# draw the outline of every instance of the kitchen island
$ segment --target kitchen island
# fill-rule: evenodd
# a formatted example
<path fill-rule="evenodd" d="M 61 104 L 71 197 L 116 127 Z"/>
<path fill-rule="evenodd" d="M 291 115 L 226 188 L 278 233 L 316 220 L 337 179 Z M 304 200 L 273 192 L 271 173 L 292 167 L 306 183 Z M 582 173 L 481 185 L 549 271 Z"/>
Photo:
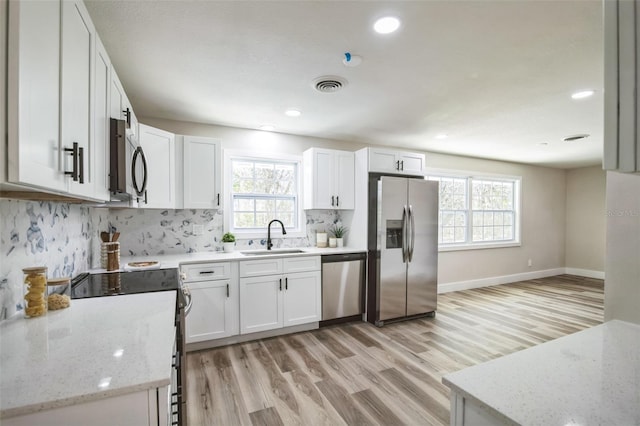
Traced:
<path fill-rule="evenodd" d="M 167 396 L 152 398 L 161 389 L 168 391 L 171 379 L 173 347 L 175 340 L 175 321 L 176 292 L 170 291 L 119 296 L 73 300 L 69 308 L 50 312 L 44 317 L 25 319 L 21 312 L 0 324 L 0 361 L 2 368 L 0 379 L 0 422 L 4 425 L 37 424 L 72 424 L 75 418 L 85 419 L 80 424 L 117 424 L 124 420 L 129 424 L 137 418 L 151 418 L 166 415 L 161 406 L 167 403 Z"/>
<path fill-rule="evenodd" d="M 443 379 L 443 383 L 451 388 L 451 425 L 505 424 L 512 425 L 640 425 L 640 325 L 614 320 L 586 330 L 447 375 Z"/>

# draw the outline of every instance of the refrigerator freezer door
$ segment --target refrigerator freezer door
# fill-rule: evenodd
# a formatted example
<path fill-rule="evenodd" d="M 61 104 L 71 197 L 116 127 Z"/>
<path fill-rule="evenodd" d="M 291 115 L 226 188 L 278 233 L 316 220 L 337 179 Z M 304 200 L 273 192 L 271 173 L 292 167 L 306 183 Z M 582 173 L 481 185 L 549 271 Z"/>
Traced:
<path fill-rule="evenodd" d="M 437 302 L 438 214 L 438 183 L 434 182 L 415 179 L 409 179 L 408 184 L 408 202 L 411 207 L 410 221 L 412 225 L 411 260 L 408 264 L 407 273 L 407 316 L 435 311 Z"/>
<path fill-rule="evenodd" d="M 406 315 L 406 276 L 407 264 L 402 261 L 406 254 L 406 236 L 405 230 L 407 225 L 403 219 L 403 207 L 406 203 L 407 197 L 407 178 L 381 177 L 379 184 L 378 213 L 378 250 L 380 257 L 378 271 L 378 280 L 379 320 L 383 321 L 387 319 L 402 317 Z"/>

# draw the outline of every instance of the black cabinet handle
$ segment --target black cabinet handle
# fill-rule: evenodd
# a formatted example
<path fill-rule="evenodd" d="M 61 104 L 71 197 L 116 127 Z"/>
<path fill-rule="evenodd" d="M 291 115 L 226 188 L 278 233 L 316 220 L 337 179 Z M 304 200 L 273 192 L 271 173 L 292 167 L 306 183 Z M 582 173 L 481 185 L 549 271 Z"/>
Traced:
<path fill-rule="evenodd" d="M 338 208 L 339 204 L 339 196 L 336 196 L 336 205 Z"/>
<path fill-rule="evenodd" d="M 220 193 L 218 193 L 217 196 L 217 205 L 220 206 Z"/>
<path fill-rule="evenodd" d="M 404 162 L 403 159 L 400 163 L 400 170 L 404 170 Z"/>
<path fill-rule="evenodd" d="M 229 285 L 227 282 L 226 287 L 226 296 L 228 299 L 230 295 L 229 292 Z"/>
<path fill-rule="evenodd" d="M 334 206 L 334 198 L 336 197 L 332 196 L 331 199 L 331 205 Z"/>
<path fill-rule="evenodd" d="M 398 159 L 396 162 L 396 170 L 400 170 L 400 162 Z"/>
<path fill-rule="evenodd" d="M 80 184 L 84 184 L 84 159 L 83 161 L 84 155 L 84 148 L 80 147 L 78 151 L 79 163 L 79 182 Z"/>
<path fill-rule="evenodd" d="M 64 152 L 69 152 L 73 159 L 72 172 L 66 171 L 63 173 L 66 175 L 70 175 L 74 181 L 78 181 L 78 155 L 79 145 L 77 142 L 73 142 L 73 148 L 64 148 Z"/>
<path fill-rule="evenodd" d="M 279 282 L 279 290 L 282 291 L 282 280 L 280 277 Z"/>
<path fill-rule="evenodd" d="M 288 290 L 288 278 L 285 278 L 285 290 Z"/>
<path fill-rule="evenodd" d="M 200 271 L 199 274 L 202 275 L 206 275 L 213 274 L 216 272 L 212 270 L 208 270 L 210 271 Z"/>

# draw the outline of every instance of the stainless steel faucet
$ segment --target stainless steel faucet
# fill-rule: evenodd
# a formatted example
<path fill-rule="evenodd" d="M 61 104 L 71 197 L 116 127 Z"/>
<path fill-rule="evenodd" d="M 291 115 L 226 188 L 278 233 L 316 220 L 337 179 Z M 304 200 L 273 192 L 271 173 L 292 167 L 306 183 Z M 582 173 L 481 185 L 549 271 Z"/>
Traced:
<path fill-rule="evenodd" d="M 274 219 L 269 222 L 268 227 L 267 246 L 267 250 L 271 250 L 273 244 L 271 240 L 271 236 L 270 229 L 272 223 L 276 222 L 280 224 L 282 229 L 282 234 L 285 235 L 286 231 L 284 225 L 280 220 Z"/>

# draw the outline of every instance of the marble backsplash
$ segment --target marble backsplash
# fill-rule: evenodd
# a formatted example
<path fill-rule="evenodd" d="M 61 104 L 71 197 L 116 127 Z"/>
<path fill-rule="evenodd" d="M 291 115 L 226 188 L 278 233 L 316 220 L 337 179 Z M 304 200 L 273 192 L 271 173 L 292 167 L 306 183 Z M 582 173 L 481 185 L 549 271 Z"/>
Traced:
<path fill-rule="evenodd" d="M 42 201 L 27 201 L 2 199 L 0 203 L 0 250 L 2 254 L 0 266 L 0 320 L 12 315 L 23 308 L 22 268 L 33 266 L 47 266 L 49 278 L 68 276 L 72 277 L 88 269 L 100 267 L 100 231 L 120 231 L 121 256 L 138 256 L 222 250 L 223 219 L 222 212 L 217 210 L 172 210 L 95 208 L 76 204 Z M 274 238 L 274 246 L 279 247 L 302 247 L 315 245 L 317 231 L 326 231 L 352 212 L 344 212 L 315 210 L 305 212 L 306 236 L 297 238 Z M 266 246 L 266 239 L 237 239 L 236 249 L 262 248 Z M 202 235 L 193 235 L 193 224 L 202 226 Z"/>
<path fill-rule="evenodd" d="M 98 215 L 94 215 L 91 208 L 75 204 L 39 201 L 0 200 L 0 248 L 2 255 L 0 266 L 0 319 L 10 316 L 23 307 L 22 268 L 34 266 L 47 266 L 49 278 L 69 276 L 73 276 L 89 268 L 92 263 L 94 224 Z"/>
<path fill-rule="evenodd" d="M 218 251 L 222 249 L 223 219 L 222 212 L 217 210 L 164 210 L 142 209 L 113 209 L 109 214 L 108 228 L 111 232 L 120 231 L 121 256 L 150 256 L 162 254 L 174 254 L 209 251 Z M 273 238 L 275 247 L 303 247 L 316 245 L 316 232 L 329 229 L 332 225 L 341 221 L 340 213 L 335 211 L 306 211 L 306 236 L 297 238 Z M 264 239 L 236 239 L 236 249 L 266 248 L 266 229 Z M 194 224 L 202 226 L 202 234 L 196 235 L 193 231 Z"/>

